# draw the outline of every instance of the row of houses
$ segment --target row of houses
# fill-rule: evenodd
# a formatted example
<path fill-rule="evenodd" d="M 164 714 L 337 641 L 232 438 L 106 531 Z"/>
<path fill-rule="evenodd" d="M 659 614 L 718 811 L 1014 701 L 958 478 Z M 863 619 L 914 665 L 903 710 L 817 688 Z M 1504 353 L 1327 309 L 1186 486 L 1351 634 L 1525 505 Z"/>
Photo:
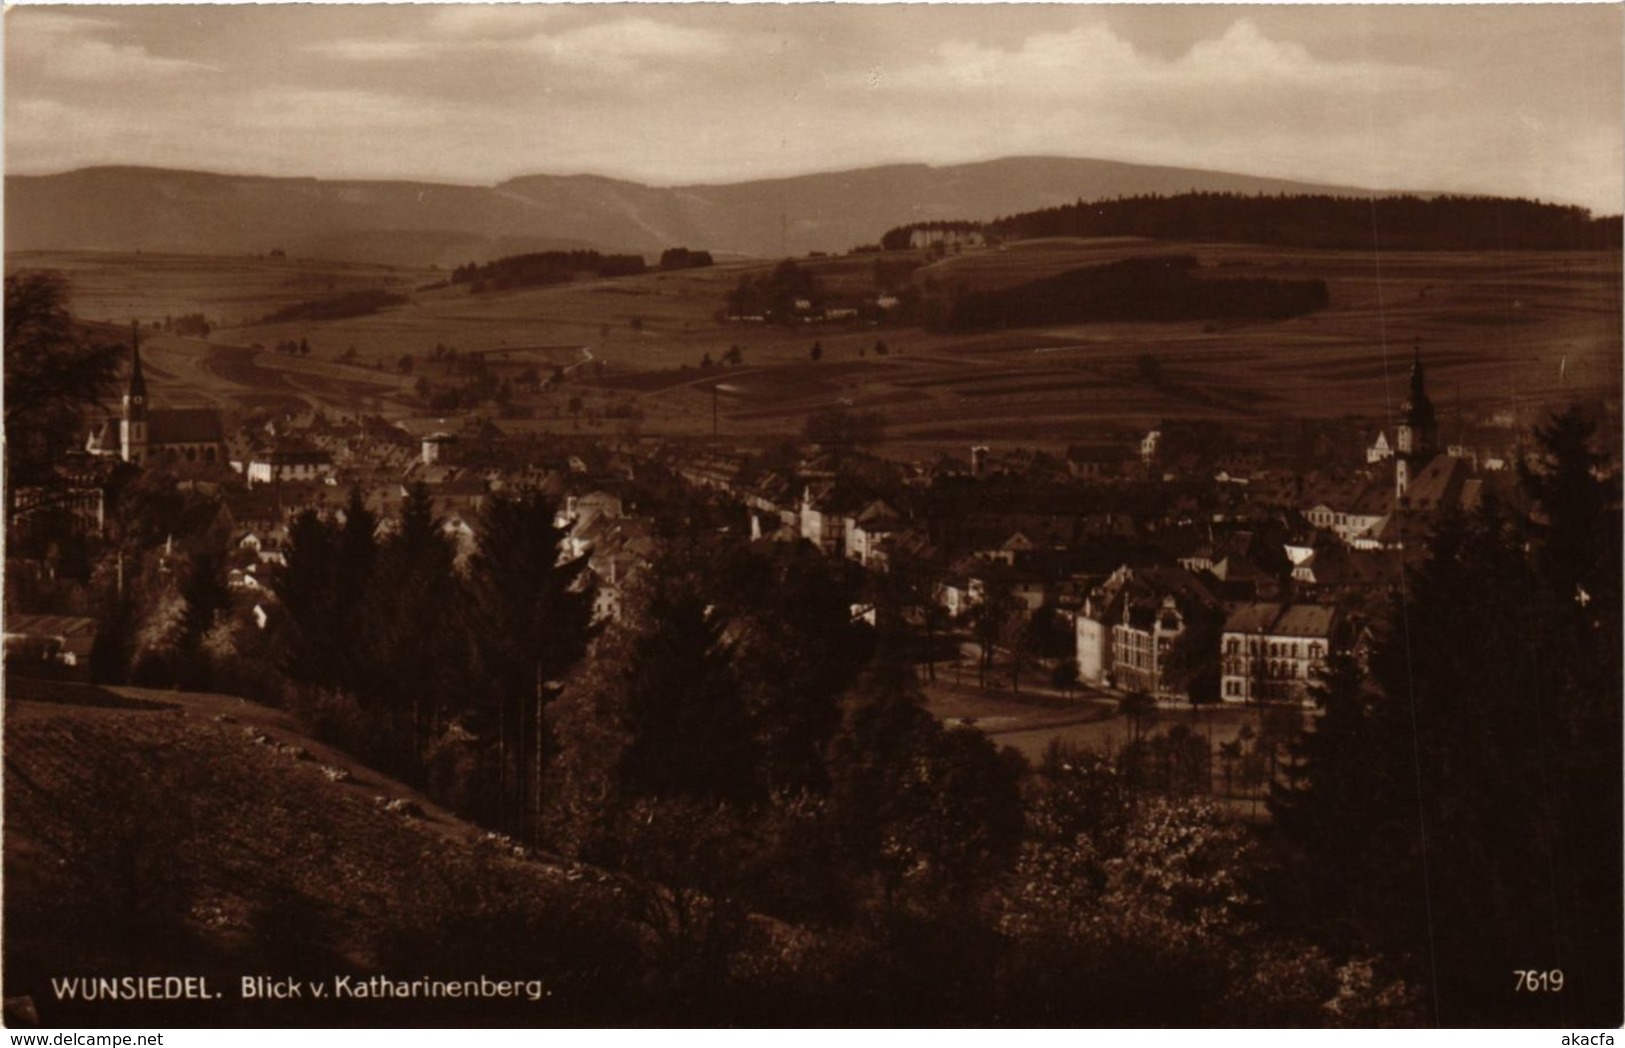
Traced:
<path fill-rule="evenodd" d="M 950 618 L 966 617 L 996 589 L 1028 615 L 1049 604 L 1074 623 L 1080 680 L 1093 686 L 1146 692 L 1165 702 L 1185 701 L 1185 692 L 1164 673 L 1168 652 L 1198 617 L 1221 624 L 1222 634 L 1211 635 L 1208 657 L 1218 669 L 1222 639 L 1247 636 L 1245 651 L 1222 667 L 1221 699 L 1228 702 L 1307 702 L 1314 671 L 1340 640 L 1341 619 L 1330 606 L 1305 602 L 1259 603 L 1277 594 L 1281 577 L 1291 570 L 1307 592 L 1314 585 L 1314 548 L 1294 567 L 1285 547 L 1273 551 L 1265 534 L 1238 528 L 1181 546 L 1173 536 L 1163 541 L 1176 563 L 1120 567 L 1091 587 L 1086 576 L 1041 568 L 1079 544 L 1133 541 L 1141 537 L 1132 518 L 1120 516 L 993 515 L 959 521 L 961 534 L 971 539 L 972 552 L 938 570 L 933 592 Z M 757 490 L 750 495 L 754 536 L 805 539 L 831 556 L 849 558 L 873 570 L 886 570 L 903 541 L 920 538 L 919 530 L 885 500 L 866 500 L 825 479 L 804 484 L 796 499 L 777 503 Z M 1359 580 L 1373 588 L 1391 583 L 1398 562 L 1386 561 Z M 1274 608 L 1276 613 L 1260 627 L 1259 608 Z M 1261 638 L 1264 645 L 1256 666 L 1249 660 Z M 1287 643 L 1297 655 L 1278 654 Z"/>
<path fill-rule="evenodd" d="M 1381 551 L 1320 542 L 1306 524 L 1183 528 L 1148 534 L 1127 514 L 972 513 L 951 523 L 959 558 L 950 560 L 915 521 L 889 503 L 808 470 L 798 488 L 780 474 L 752 477 L 744 462 L 709 452 L 681 468 L 689 481 L 741 497 L 751 511 L 751 537 L 807 541 L 831 556 L 848 558 L 872 570 L 887 571 L 899 555 L 933 572 L 933 596 L 951 618 L 963 619 L 996 590 L 1023 614 L 1051 606 L 1073 627 L 1080 680 L 1091 686 L 1149 693 L 1164 703 L 1186 701 L 1185 685 L 1167 673 L 1168 655 L 1187 631 L 1198 629 L 1223 702 L 1308 702 L 1315 672 L 1329 653 L 1345 642 L 1343 618 L 1329 602 L 1354 590 L 1370 594 L 1395 584 L 1401 563 Z M 1098 576 L 1078 571 L 1091 550 L 1138 549 L 1139 559 Z"/>

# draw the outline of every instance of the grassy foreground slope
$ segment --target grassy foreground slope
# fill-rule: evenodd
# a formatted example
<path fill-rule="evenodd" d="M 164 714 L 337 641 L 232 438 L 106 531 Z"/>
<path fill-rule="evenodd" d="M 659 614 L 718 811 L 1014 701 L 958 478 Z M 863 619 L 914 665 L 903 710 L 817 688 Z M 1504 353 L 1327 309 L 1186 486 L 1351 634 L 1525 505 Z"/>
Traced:
<path fill-rule="evenodd" d="M 677 1020 L 687 1002 L 681 974 L 655 963 L 661 931 L 642 920 L 651 888 L 511 851 L 395 782 L 306 737 L 289 716 L 233 697 L 10 681 L 7 690 L 5 737 L 5 995 L 30 996 L 45 1026 L 572 1025 Z M 401 981 L 421 978 L 542 980 L 545 997 L 502 1000 L 244 1000 L 239 982 L 253 974 L 323 981 L 379 973 Z M 78 1002 L 56 999 L 52 978 L 95 976 L 204 975 L 218 1000 Z M 397 799 L 422 813 L 404 815 L 385 806 Z M 344 769 L 350 780 L 334 782 L 329 769 Z"/>

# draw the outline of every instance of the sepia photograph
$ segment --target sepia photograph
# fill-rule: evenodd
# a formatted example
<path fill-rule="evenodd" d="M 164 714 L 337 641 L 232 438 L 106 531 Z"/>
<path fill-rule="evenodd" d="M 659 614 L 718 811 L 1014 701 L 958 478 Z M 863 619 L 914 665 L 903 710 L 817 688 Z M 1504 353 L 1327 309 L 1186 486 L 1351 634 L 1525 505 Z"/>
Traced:
<path fill-rule="evenodd" d="M 0 993 L 10 1030 L 162 1030 L 513 1029 L 1537 1030 L 1608 1046 L 1625 1018 L 1621 464 L 1625 337 L 1625 4 L 1375 4 L 565 3 L 8 5 L 4 13 L 4 555 Z"/>

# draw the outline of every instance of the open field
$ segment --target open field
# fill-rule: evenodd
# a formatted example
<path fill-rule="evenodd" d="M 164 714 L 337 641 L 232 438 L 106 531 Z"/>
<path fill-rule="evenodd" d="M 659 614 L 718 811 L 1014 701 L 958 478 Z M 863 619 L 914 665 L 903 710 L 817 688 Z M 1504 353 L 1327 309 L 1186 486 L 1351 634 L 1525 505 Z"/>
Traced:
<path fill-rule="evenodd" d="M 73 311 L 80 319 L 126 325 L 134 318 L 146 322 L 202 312 L 216 326 L 240 325 L 294 303 L 370 288 L 384 288 L 407 294 L 415 287 L 444 278 L 444 274 L 424 269 L 359 263 L 250 256 L 223 257 L 105 252 L 16 252 L 6 255 L 7 273 L 20 269 L 54 269 L 63 272 L 71 282 Z"/>
<path fill-rule="evenodd" d="M 1025 686 L 1020 696 L 997 688 L 977 689 L 974 670 L 966 670 L 956 677 L 954 671 L 938 666 L 938 681 L 924 686 L 927 709 L 945 724 L 971 723 L 1000 745 L 1013 747 L 1031 761 L 1040 761 L 1052 740 L 1110 756 L 1131 739 L 1130 720 L 1117 712 L 1120 695 L 1081 687 L 1068 702 L 1051 689 Z M 1142 727 L 1149 734 L 1182 723 L 1216 745 L 1234 740 L 1246 724 L 1258 731 L 1259 715 L 1256 709 L 1224 706 L 1209 708 L 1158 708 Z"/>
<path fill-rule="evenodd" d="M 1212 758 L 1209 798 L 1237 817 L 1252 820 L 1263 819 L 1265 790 L 1261 781 L 1246 785 L 1237 773 L 1239 762 L 1225 760 L 1221 747 L 1235 743 L 1248 728 L 1250 739 L 1262 731 L 1262 715 L 1258 709 L 1229 706 L 1205 707 L 1158 707 L 1136 726 L 1118 711 L 1119 695 L 1082 687 L 1068 700 L 1049 689 L 1034 689 L 1029 683 L 1018 696 L 1000 688 L 978 689 L 974 671 L 962 667 L 959 673 L 940 665 L 936 682 L 923 685 L 927 709 L 944 724 L 974 726 L 998 746 L 1012 748 L 1034 765 L 1040 765 L 1051 746 L 1057 743 L 1074 750 L 1113 759 L 1137 734 L 1149 738 L 1181 726 L 1203 741 Z"/>
<path fill-rule="evenodd" d="M 1135 431 L 1164 418 L 1390 417 L 1404 396 L 1412 343 L 1419 341 L 1440 410 L 1537 409 L 1576 395 L 1619 401 L 1621 386 L 1621 266 L 1619 254 L 1330 251 L 1118 240 L 1043 240 L 949 257 L 914 273 L 941 286 L 989 287 L 1032 279 L 1081 265 L 1152 253 L 1191 253 L 1213 274 L 1324 279 L 1332 304 L 1318 314 L 1279 322 L 1082 324 L 1018 331 L 946 334 L 852 322 L 785 327 L 716 321 L 723 297 L 742 275 L 766 272 L 769 261 L 476 295 L 459 286 L 418 291 L 439 277 L 434 272 L 272 260 L 58 254 L 10 257 L 7 268 L 49 264 L 70 274 L 77 309 L 91 318 L 158 317 L 183 310 L 226 319 L 259 316 L 290 302 L 363 287 L 387 287 L 410 296 L 411 304 L 364 317 L 273 326 L 216 328 L 208 343 L 154 338 L 151 357 L 183 394 L 252 404 L 268 398 L 393 414 L 412 411 L 411 378 L 396 372 L 400 356 L 414 356 L 418 376 L 437 343 L 483 354 L 502 376 L 526 366 L 571 368 L 565 387 L 518 401 L 537 421 L 564 419 L 564 401 L 580 397 L 588 411 L 636 405 L 641 434 L 705 434 L 712 430 L 713 386 L 721 436 L 752 440 L 795 434 L 809 412 L 838 403 L 885 416 L 889 441 L 915 449 L 962 446 L 967 441 L 1058 447 L 1072 441 Z M 872 288 L 876 255 L 802 261 L 830 285 L 858 293 Z M 252 350 L 288 339 L 308 338 L 313 354 L 305 360 Z M 702 372 L 701 358 L 719 359 L 733 344 L 742 350 L 743 367 Z M 1138 365 L 1144 356 L 1157 358 L 1162 380 L 1153 386 Z M 813 342 L 821 343 L 823 360 L 808 360 Z M 892 351 L 883 357 L 870 352 L 879 339 Z M 337 363 L 353 347 L 354 363 Z"/>

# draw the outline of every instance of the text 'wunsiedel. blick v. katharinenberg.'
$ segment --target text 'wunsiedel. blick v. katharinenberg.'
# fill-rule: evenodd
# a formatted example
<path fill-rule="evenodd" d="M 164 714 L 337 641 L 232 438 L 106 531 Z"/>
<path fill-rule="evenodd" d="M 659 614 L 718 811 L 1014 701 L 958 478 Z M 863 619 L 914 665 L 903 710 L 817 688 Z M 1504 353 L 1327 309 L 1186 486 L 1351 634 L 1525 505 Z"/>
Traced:
<path fill-rule="evenodd" d="M 549 995 L 541 979 L 493 979 L 484 975 L 463 979 L 416 978 L 399 980 L 385 975 L 359 976 L 341 974 L 322 979 L 309 979 L 287 976 L 243 975 L 235 988 L 238 999 L 251 1000 L 391 999 L 522 999 L 538 1003 Z M 125 976 L 121 977 L 76 977 L 52 979 L 52 988 L 56 999 L 86 1001 L 180 1000 L 217 1000 L 226 996 L 226 990 L 203 976 Z"/>

